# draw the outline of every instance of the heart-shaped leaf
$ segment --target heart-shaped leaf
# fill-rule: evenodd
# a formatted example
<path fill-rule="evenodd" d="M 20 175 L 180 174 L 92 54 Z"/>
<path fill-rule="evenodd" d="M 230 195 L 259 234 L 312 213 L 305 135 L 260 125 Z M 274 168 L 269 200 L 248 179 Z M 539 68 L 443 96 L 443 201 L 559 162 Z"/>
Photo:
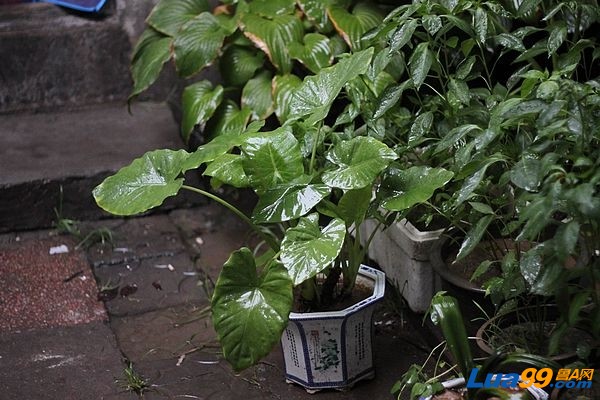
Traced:
<path fill-rule="evenodd" d="M 292 133 L 290 127 L 283 127 L 271 132 L 263 132 L 259 135 L 249 138 L 242 147 L 243 161 L 244 170 L 249 177 L 252 184 L 260 193 L 279 184 L 293 181 L 296 178 L 304 174 L 304 167 L 299 143 Z"/>
<path fill-rule="evenodd" d="M 289 52 L 291 57 L 298 60 L 314 73 L 318 73 L 321 69 L 330 65 L 332 61 L 332 54 L 329 44 L 329 40 L 326 36 L 316 33 L 309 33 L 304 36 L 304 44 L 292 43 L 289 48 Z"/>
<path fill-rule="evenodd" d="M 256 71 L 264 66 L 264 54 L 256 49 L 238 45 L 230 45 L 225 51 L 219 61 L 219 66 L 221 75 L 228 86 L 242 86 L 254 76 Z"/>
<path fill-rule="evenodd" d="M 134 84 L 133 89 L 128 99 L 130 99 L 142 92 L 152 85 L 158 77 L 164 64 L 171 58 L 171 50 L 172 38 L 164 36 L 152 29 L 146 29 L 142 35 L 134 51 L 131 67 L 131 73 Z"/>
<path fill-rule="evenodd" d="M 213 89 L 210 81 L 204 80 L 188 86 L 184 89 L 182 97 L 182 105 L 183 113 L 181 125 L 181 134 L 186 143 L 189 139 L 190 135 L 193 130 L 195 125 L 204 124 L 213 114 L 221 102 L 223 95 L 223 88 L 219 85 Z"/>
<path fill-rule="evenodd" d="M 363 188 L 372 184 L 381 171 L 385 169 L 391 161 L 397 159 L 397 154 L 385 144 L 373 138 L 359 136 L 350 140 L 341 142 L 325 155 L 327 159 L 336 167 L 323 173 L 322 178 L 323 182 L 331 187 L 346 189 L 358 189 Z"/>
<path fill-rule="evenodd" d="M 278 69 L 279 73 L 285 74 L 291 72 L 292 62 L 287 50 L 289 45 L 294 42 L 299 43 L 302 39 L 304 32 L 303 26 L 298 16 L 294 15 L 280 15 L 276 16 L 271 19 L 262 17 L 254 14 L 247 14 L 242 17 L 242 22 L 244 34 L 260 49 L 266 54 L 273 65 Z"/>
<path fill-rule="evenodd" d="M 235 370 L 242 370 L 256 363 L 270 352 L 279 341 L 287 323 L 293 300 L 292 289 L 292 282 L 285 268 L 279 263 L 273 263 L 267 266 L 262 274 L 258 274 L 254 257 L 249 249 L 243 248 L 232 254 L 224 266 L 216 284 L 212 300 L 212 320 L 222 346 L 224 356 Z"/>
<path fill-rule="evenodd" d="M 203 12 L 210 10 L 207 0 L 161 0 L 153 9 L 147 20 L 148 24 L 158 31 L 170 36 L 175 36 L 181 27 L 187 22 Z"/>
<path fill-rule="evenodd" d="M 175 63 L 179 74 L 184 77 L 188 77 L 198 72 L 202 69 L 210 64 L 216 57 L 226 35 L 218 21 L 211 13 L 204 12 L 199 15 L 185 24 L 178 33 L 174 41 Z"/>
<path fill-rule="evenodd" d="M 132 215 L 141 213 L 160 205 L 167 198 L 177 194 L 183 183 L 182 173 L 188 169 L 185 163 L 190 154 L 183 150 L 156 150 L 145 154 L 120 170 L 115 174 L 107 178 L 92 191 L 97 204 L 106 211 L 118 215 Z"/>
<path fill-rule="evenodd" d="M 257 204 L 254 210 L 253 219 L 256 223 L 271 223 L 287 221 L 301 217 L 309 212 L 324 198 L 330 193 L 330 189 L 326 185 L 299 183 L 301 184 L 282 185 L 267 190 L 260 196 Z"/>
<path fill-rule="evenodd" d="M 255 119 L 266 119 L 273 111 L 272 87 L 271 74 L 269 71 L 263 71 L 254 78 L 249 80 L 244 87 L 242 91 L 241 103 L 243 107 L 248 107 L 252 112 L 252 117 Z"/>
<path fill-rule="evenodd" d="M 392 169 L 387 172 L 382 182 L 380 190 L 384 199 L 381 204 L 383 208 L 393 211 L 400 211 L 408 209 L 418 204 L 428 201 L 436 190 L 447 184 L 452 178 L 454 174 L 450 171 L 440 168 L 434 168 L 422 166 L 414 166 L 404 170 Z"/>
<path fill-rule="evenodd" d="M 364 74 L 367 70 L 375 49 L 371 48 L 354 54 L 341 60 L 336 64 L 330 67 L 324 68 L 317 74 L 312 76 L 307 76 L 300 87 L 294 93 L 290 106 L 291 113 L 290 118 L 299 118 L 310 115 L 306 120 L 307 124 L 313 124 L 324 119 L 328 112 L 331 105 L 341 90 L 347 82 L 361 74 Z"/>
<path fill-rule="evenodd" d="M 297 285 L 314 276 L 330 265 L 340 252 L 344 241 L 346 230 L 344 221 L 340 219 L 333 219 L 321 232 L 318 222 L 318 214 L 316 213 L 300 219 L 295 227 L 288 229 L 281 245 L 281 260 L 292 278 L 293 284 Z"/>
<path fill-rule="evenodd" d="M 354 223 L 359 224 L 363 221 L 371 203 L 372 193 L 371 187 L 367 187 L 360 189 L 346 191 L 338 203 L 338 212 L 348 226 Z"/>

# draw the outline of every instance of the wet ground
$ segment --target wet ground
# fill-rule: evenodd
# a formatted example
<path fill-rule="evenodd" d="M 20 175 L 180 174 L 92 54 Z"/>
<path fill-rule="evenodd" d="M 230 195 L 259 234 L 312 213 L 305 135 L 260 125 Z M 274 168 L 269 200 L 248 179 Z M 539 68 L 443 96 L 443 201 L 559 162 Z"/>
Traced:
<path fill-rule="evenodd" d="M 365 399 L 392 399 L 390 387 L 412 363 L 422 362 L 428 355 L 427 332 L 420 324 L 421 316 L 412 315 L 397 303 L 390 291 L 376 313 L 374 338 L 376 376 L 373 380 L 361 382 L 348 392 L 326 391 L 311 395 L 298 386 L 285 383 L 281 350 L 278 346 L 263 362 L 237 375 L 221 357 L 208 312 L 208 299 L 220 267 L 233 249 L 256 241 L 241 222 L 215 205 L 211 205 L 131 219 L 111 219 L 77 224 L 82 236 L 61 235 L 55 230 L 8 233 L 0 237 L 0 399 L 135 399 L 141 396 L 131 389 L 143 387 L 142 398 L 149 399 Z M 97 235 L 81 244 L 82 238 L 99 229 L 105 231 L 104 242 Z"/>

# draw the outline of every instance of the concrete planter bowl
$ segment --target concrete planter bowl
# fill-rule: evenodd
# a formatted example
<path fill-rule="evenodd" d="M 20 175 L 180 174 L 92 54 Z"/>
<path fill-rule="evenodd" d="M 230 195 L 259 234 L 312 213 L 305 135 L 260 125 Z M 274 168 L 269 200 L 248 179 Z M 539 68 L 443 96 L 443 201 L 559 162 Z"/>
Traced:
<path fill-rule="evenodd" d="M 374 377 L 374 370 L 372 346 L 373 314 L 376 303 L 383 298 L 385 289 L 385 273 L 363 265 L 361 265 L 357 279 L 357 284 L 367 287 L 373 292 L 369 297 L 343 310 L 330 312 L 298 313 L 290 313 L 288 326 L 284 332 L 281 340 L 284 356 L 287 382 L 301 385 L 309 392 L 315 392 L 322 389 L 349 389 L 357 381 Z"/>
<path fill-rule="evenodd" d="M 388 278 L 397 288 L 404 298 L 412 311 L 422 313 L 428 310 L 432 297 L 440 286 L 439 280 L 432 267 L 432 255 L 438 251 L 443 229 L 432 231 L 421 232 L 407 220 L 403 219 L 384 230 L 376 233 L 369 247 L 369 257 L 380 265 Z M 361 227 L 361 238 L 368 238 L 378 224 L 373 220 L 366 220 Z"/>

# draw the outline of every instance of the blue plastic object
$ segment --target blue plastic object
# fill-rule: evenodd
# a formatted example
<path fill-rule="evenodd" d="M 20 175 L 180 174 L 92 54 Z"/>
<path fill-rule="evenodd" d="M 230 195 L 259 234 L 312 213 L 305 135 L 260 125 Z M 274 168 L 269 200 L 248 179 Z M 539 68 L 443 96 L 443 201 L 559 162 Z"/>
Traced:
<path fill-rule="evenodd" d="M 37 2 L 43 2 L 55 4 L 64 7 L 74 9 L 78 11 L 87 12 L 98 12 L 103 7 L 107 0 L 37 0 Z"/>

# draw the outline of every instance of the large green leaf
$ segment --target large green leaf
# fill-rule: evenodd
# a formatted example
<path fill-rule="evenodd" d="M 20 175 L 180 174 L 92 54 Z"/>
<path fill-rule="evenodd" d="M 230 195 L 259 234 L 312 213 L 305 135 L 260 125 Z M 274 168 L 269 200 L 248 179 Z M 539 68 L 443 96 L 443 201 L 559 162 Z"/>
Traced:
<path fill-rule="evenodd" d="M 287 120 L 290 113 L 290 104 L 295 91 L 302 83 L 301 79 L 296 75 L 292 74 L 288 74 L 284 75 L 279 75 L 275 76 L 272 83 L 275 113 L 282 124 Z"/>
<path fill-rule="evenodd" d="M 224 266 L 216 284 L 212 300 L 212 320 L 222 346 L 224 356 L 232 365 L 235 370 L 242 370 L 256 363 L 270 352 L 279 341 L 287 323 L 293 300 L 292 289 L 292 282 L 285 268 L 280 263 L 273 263 L 259 276 L 252 252 L 245 247 L 232 254 Z"/>
<path fill-rule="evenodd" d="M 376 103 L 377 105 L 373 114 L 373 119 L 377 119 L 385 115 L 386 112 L 396 106 L 402 95 L 405 89 L 410 85 L 410 81 L 405 81 L 400 84 L 387 87 L 378 99 Z"/>
<path fill-rule="evenodd" d="M 221 102 L 223 95 L 223 88 L 219 85 L 213 89 L 212 84 L 208 81 L 204 80 L 188 86 L 184 89 L 182 97 L 182 105 L 183 113 L 181 125 L 181 134 L 186 143 L 189 139 L 190 135 L 193 130 L 195 125 L 200 124 L 204 124 L 213 114 Z"/>
<path fill-rule="evenodd" d="M 397 158 L 397 154 L 385 144 L 373 138 L 359 136 L 350 140 L 341 142 L 328 152 L 326 156 L 327 160 L 335 166 L 322 174 L 322 181 L 330 187 L 345 189 L 359 189 L 371 185 L 382 170 L 383 171 L 391 161 Z"/>
<path fill-rule="evenodd" d="M 242 91 L 241 102 L 242 106 L 247 107 L 252 110 L 252 117 L 255 119 L 265 119 L 273 113 L 272 83 L 271 78 L 271 73 L 268 71 L 263 71 L 254 78 L 249 80 L 244 87 Z"/>
<path fill-rule="evenodd" d="M 359 50 L 363 47 L 361 41 L 362 36 L 369 30 L 374 28 L 380 25 L 383 19 L 377 7 L 372 3 L 365 2 L 356 4 L 351 13 L 346 8 L 339 6 L 335 6 L 328 8 L 328 14 L 336 29 L 340 35 L 353 50 Z"/>
<path fill-rule="evenodd" d="M 295 92 L 290 104 L 291 118 L 299 118 L 310 115 L 306 120 L 307 124 L 313 124 L 324 119 L 328 112 L 331 105 L 341 90 L 347 82 L 361 74 L 364 74 L 367 70 L 373 54 L 374 49 L 370 48 L 343 59 L 336 64 L 330 67 L 324 68 L 317 74 L 312 76 L 307 76 L 300 87 Z"/>
<path fill-rule="evenodd" d="M 253 219 L 256 223 L 271 223 L 287 221 L 301 217 L 309 212 L 324 198 L 329 194 L 330 190 L 326 185 L 320 184 L 312 184 L 300 183 L 294 184 L 282 185 L 270 188 L 261 195 L 254 210 Z"/>
<path fill-rule="evenodd" d="M 317 26 L 320 31 L 326 30 L 327 27 L 330 26 L 327 14 L 327 9 L 328 1 L 318 0 L 298 0 L 297 2 L 300 8 L 307 18 Z"/>
<path fill-rule="evenodd" d="M 207 0 L 161 0 L 153 9 L 147 20 L 148 24 L 158 31 L 170 36 L 175 36 L 181 27 L 187 22 L 198 15 L 210 9 Z"/>
<path fill-rule="evenodd" d="M 292 278 L 295 286 L 314 276 L 330 265 L 340 252 L 345 238 L 346 228 L 344 221 L 340 219 L 333 219 L 321 232 L 318 222 L 320 215 L 316 213 L 300 219 L 295 227 L 288 229 L 281 245 L 281 260 Z"/>
<path fill-rule="evenodd" d="M 133 89 L 129 97 L 130 99 L 145 90 L 156 81 L 161 71 L 163 66 L 171 57 L 171 48 L 172 38 L 163 36 L 155 31 L 147 29 L 141 37 L 136 47 L 132 60 L 131 69 L 131 73 L 133 81 Z"/>
<path fill-rule="evenodd" d="M 204 12 L 186 23 L 181 29 L 175 38 L 174 43 L 175 62 L 180 75 L 184 77 L 188 77 L 198 72 L 211 63 L 216 57 L 226 35 L 226 33 L 221 27 L 217 19 L 211 13 Z"/>
<path fill-rule="evenodd" d="M 230 45 L 225 51 L 219 61 L 219 66 L 221 75 L 228 86 L 242 86 L 254 76 L 256 71 L 264 66 L 264 54 L 255 49 L 237 45 Z"/>
<path fill-rule="evenodd" d="M 451 180 L 454 174 L 450 171 L 440 168 L 433 168 L 422 166 L 414 166 L 405 170 L 393 169 L 387 172 L 382 182 L 380 190 L 383 195 L 382 207 L 392 211 L 400 211 L 408 209 L 417 204 L 425 202 L 430 199 L 434 191 L 442 187 Z"/>
<path fill-rule="evenodd" d="M 318 73 L 321 69 L 330 65 L 332 61 L 332 54 L 329 44 L 329 40 L 326 36 L 316 33 L 309 33 L 304 36 L 304 44 L 302 45 L 298 43 L 290 43 L 289 52 L 291 57 L 298 60 L 314 73 Z"/>
<path fill-rule="evenodd" d="M 290 127 L 283 127 L 271 132 L 264 132 L 258 135 L 248 139 L 242 147 L 243 161 L 244 170 L 249 177 L 252 184 L 259 192 L 264 191 L 279 184 L 293 181 L 296 178 L 304 174 L 304 169 L 302 156 L 299 143 L 292 133 Z"/>
<path fill-rule="evenodd" d="M 394 52 L 399 50 L 406 44 L 410 41 L 418 25 L 418 21 L 414 19 L 409 19 L 401 24 L 397 30 L 395 31 L 390 40 L 390 51 Z"/>
<path fill-rule="evenodd" d="M 279 73 L 285 74 L 291 72 L 292 64 L 288 51 L 288 46 L 292 43 L 297 42 L 301 42 L 304 32 L 302 24 L 299 18 L 295 15 L 279 15 L 270 19 L 264 18 L 258 15 L 252 14 L 247 14 L 242 17 L 243 30 L 245 35 L 260 49 L 267 55 L 273 65 L 278 69 Z"/>
<path fill-rule="evenodd" d="M 220 182 L 239 188 L 247 187 L 250 182 L 243 169 L 242 158 L 240 155 L 226 153 L 220 156 L 207 165 L 204 175 L 210 176 L 219 180 Z"/>
<path fill-rule="evenodd" d="M 183 150 L 176 151 L 170 150 L 156 150 L 145 154 L 120 170 L 115 174 L 107 178 L 92 191 L 97 204 L 106 211 L 118 215 L 132 215 L 141 213 L 159 205 L 167 198 L 177 194 L 183 183 L 181 173 L 188 169 L 185 163 L 190 154 Z"/>
<path fill-rule="evenodd" d="M 433 63 L 434 59 L 433 53 L 431 51 L 428 46 L 429 42 L 419 43 L 412 53 L 408 63 L 411 77 L 414 86 L 418 89 L 426 78 Z"/>

